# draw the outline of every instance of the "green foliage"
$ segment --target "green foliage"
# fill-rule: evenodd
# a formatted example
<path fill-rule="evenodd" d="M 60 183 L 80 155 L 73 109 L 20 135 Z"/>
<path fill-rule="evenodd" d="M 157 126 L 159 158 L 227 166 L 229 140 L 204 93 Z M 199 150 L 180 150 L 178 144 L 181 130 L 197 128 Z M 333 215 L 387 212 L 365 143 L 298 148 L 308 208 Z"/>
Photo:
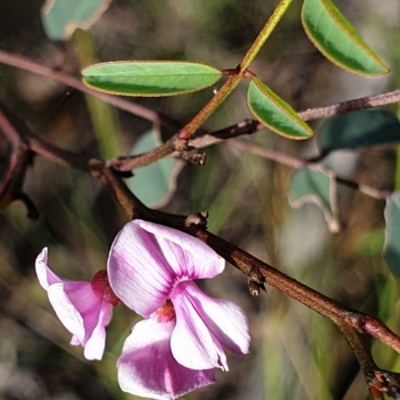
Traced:
<path fill-rule="evenodd" d="M 314 134 L 310 127 L 300 118 L 290 105 L 283 100 L 257 78 L 253 77 L 249 87 L 247 100 L 250 111 L 255 115 L 255 117 L 270 129 L 282 136 L 292 139 L 305 139 L 310 138 Z"/>
<path fill-rule="evenodd" d="M 319 167 L 314 166 L 313 168 L 309 167 L 296 171 L 293 176 L 290 186 L 290 194 L 289 199 L 292 206 L 297 208 L 308 202 L 312 202 L 318 205 L 324 213 L 326 221 L 328 222 L 329 227 L 332 232 L 337 232 L 339 228 L 339 224 L 337 216 L 336 184 L 332 174 Z"/>
<path fill-rule="evenodd" d="M 74 32 L 76 28 L 88 29 L 93 23 L 95 23 L 105 10 L 109 7 L 111 0 L 47 0 L 42 9 L 42 21 L 47 35 L 50 38 L 57 41 L 68 40 Z"/>
<path fill-rule="evenodd" d="M 166 96 L 177 95 L 197 91 L 205 88 L 213 84 L 219 80 L 222 75 L 221 71 L 205 64 L 189 62 L 167 61 L 143 61 L 127 62 L 117 62 L 96 64 L 87 68 L 82 71 L 84 83 L 88 86 L 106 93 L 136 96 Z"/>
<path fill-rule="evenodd" d="M 400 278 L 400 191 L 395 191 L 387 201 L 385 212 L 386 228 L 384 252 L 383 251 L 384 258 L 390 270 L 396 278 Z"/>
<path fill-rule="evenodd" d="M 320 146 L 322 151 L 329 151 L 341 149 L 352 149 L 364 147 L 369 147 L 382 144 L 400 142 L 400 124 L 398 119 L 392 114 L 384 110 L 374 109 L 372 110 L 362 110 L 336 116 L 330 118 L 323 128 L 320 135 Z"/>
<path fill-rule="evenodd" d="M 347 19 L 343 16 L 330 0 L 304 0 L 301 16 L 303 25 L 306 32 L 310 39 L 323 55 L 335 64 L 345 69 L 358 74 L 370 76 L 378 76 L 386 74 L 391 71 L 382 60 L 371 50 Z"/>
<path fill-rule="evenodd" d="M 131 191 L 145 204 L 154 208 L 163 206 L 170 198 L 174 191 L 176 184 L 176 178 L 183 166 L 183 162 L 170 158 L 166 158 L 134 171 L 134 177 L 127 179 L 126 182 Z M 131 151 L 131 155 L 137 155 L 151 150 L 158 146 L 160 143 L 157 133 L 153 131 L 149 131 L 140 137 Z"/>

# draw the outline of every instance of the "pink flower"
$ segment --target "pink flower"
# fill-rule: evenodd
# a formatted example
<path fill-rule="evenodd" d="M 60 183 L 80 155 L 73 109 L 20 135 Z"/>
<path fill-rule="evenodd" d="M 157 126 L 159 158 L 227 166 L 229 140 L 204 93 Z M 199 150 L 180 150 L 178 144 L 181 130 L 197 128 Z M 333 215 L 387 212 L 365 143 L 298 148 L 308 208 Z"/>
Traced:
<path fill-rule="evenodd" d="M 110 251 L 108 269 L 110 284 L 114 292 L 126 305 L 146 319 L 136 324 L 125 342 L 121 356 L 118 361 L 118 379 L 122 389 L 136 395 L 161 399 L 170 399 L 178 397 L 197 388 L 214 382 L 214 367 L 229 370 L 223 346 L 237 354 L 246 354 L 249 349 L 249 336 L 247 319 L 239 307 L 226 300 L 209 298 L 191 281 L 195 279 L 211 278 L 221 273 L 224 268 L 224 260 L 209 247 L 199 240 L 177 230 L 141 220 L 134 220 L 126 225 L 117 236 Z"/>
<path fill-rule="evenodd" d="M 101 359 L 104 353 L 106 336 L 105 328 L 109 323 L 111 319 L 113 305 L 117 305 L 120 301 L 115 296 L 108 284 L 107 273 L 105 270 L 99 271 L 94 277 L 92 282 L 76 281 L 69 281 L 60 278 L 50 270 L 47 264 L 48 258 L 48 252 L 45 247 L 36 259 L 36 271 L 40 284 L 47 292 L 50 301 L 58 317 L 67 330 L 72 333 L 71 344 L 84 346 L 84 355 L 87 360 Z"/>

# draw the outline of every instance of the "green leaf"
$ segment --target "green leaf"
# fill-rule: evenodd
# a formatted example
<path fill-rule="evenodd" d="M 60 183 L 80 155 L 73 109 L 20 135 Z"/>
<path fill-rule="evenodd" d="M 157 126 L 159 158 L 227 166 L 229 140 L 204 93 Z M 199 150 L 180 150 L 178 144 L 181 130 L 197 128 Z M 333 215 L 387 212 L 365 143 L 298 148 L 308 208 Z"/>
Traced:
<path fill-rule="evenodd" d="M 42 21 L 45 30 L 48 37 L 54 40 L 60 41 L 69 39 L 77 27 L 78 28 L 87 29 L 99 19 L 103 12 L 107 10 L 112 0 L 47 0 L 42 8 Z"/>
<path fill-rule="evenodd" d="M 304 0 L 301 16 L 304 29 L 309 38 L 324 56 L 337 65 L 345 69 L 362 75 L 373 76 L 378 76 L 386 74 L 391 71 L 384 62 L 371 50 L 354 28 L 344 17 L 336 7 L 330 0 Z"/>
<path fill-rule="evenodd" d="M 133 178 L 126 179 L 127 187 L 145 204 L 154 208 L 161 207 L 167 203 L 171 197 L 176 187 L 176 179 L 184 164 L 183 160 L 178 160 L 171 158 L 166 158 L 141 168 L 135 169 Z M 131 155 L 135 155 L 147 152 L 160 145 L 159 135 L 153 131 L 149 131 L 140 137 L 131 151 Z"/>
<path fill-rule="evenodd" d="M 386 262 L 390 270 L 395 277 L 400 278 L 400 191 L 395 191 L 387 201 L 385 209 L 385 219 L 386 223 L 385 240 L 383 255 Z"/>
<path fill-rule="evenodd" d="M 296 171 L 293 176 L 290 186 L 289 195 L 289 201 L 292 207 L 297 208 L 301 207 L 303 204 L 312 202 L 318 205 L 323 212 L 331 232 L 336 232 L 339 230 L 338 211 L 336 195 L 336 183 L 332 173 L 325 170 L 318 166 L 312 166 Z"/>
<path fill-rule="evenodd" d="M 257 78 L 253 76 L 249 86 L 247 98 L 248 106 L 250 110 L 259 121 L 263 123 L 266 127 L 282 136 L 291 139 L 307 139 L 314 135 L 312 130 L 298 115 L 292 108 L 292 107 L 283 100 Z"/>
<path fill-rule="evenodd" d="M 94 89 L 113 94 L 129 95 L 136 96 L 166 96 L 177 95 L 197 91 L 207 87 L 218 81 L 222 77 L 222 72 L 217 69 L 205 64 L 191 62 L 169 61 L 125 61 L 121 62 L 102 63 L 91 66 L 82 71 L 83 77 L 83 82 L 88 86 Z"/>
<path fill-rule="evenodd" d="M 320 145 L 322 152 L 328 152 L 333 150 L 362 148 L 391 143 L 400 142 L 400 122 L 394 115 L 384 110 L 374 109 L 376 110 L 365 110 L 352 112 L 336 116 L 329 119 L 322 129 L 320 135 Z"/>

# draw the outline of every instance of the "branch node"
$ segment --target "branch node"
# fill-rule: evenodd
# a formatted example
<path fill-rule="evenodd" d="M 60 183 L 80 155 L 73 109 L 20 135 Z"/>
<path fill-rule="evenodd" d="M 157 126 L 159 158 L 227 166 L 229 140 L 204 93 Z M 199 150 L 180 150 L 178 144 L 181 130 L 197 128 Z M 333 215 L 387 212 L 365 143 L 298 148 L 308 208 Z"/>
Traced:
<path fill-rule="evenodd" d="M 224 76 L 228 76 L 228 77 L 232 76 L 236 76 L 240 71 L 240 64 L 237 68 L 231 69 L 227 69 L 221 70 L 221 71 Z M 238 68 L 239 66 L 239 70 Z"/>
<path fill-rule="evenodd" d="M 206 161 L 206 155 L 204 152 L 200 152 L 195 148 L 188 146 L 185 149 L 180 152 L 180 157 L 185 160 L 195 165 L 205 165 Z"/>
<path fill-rule="evenodd" d="M 392 398 L 396 400 L 400 400 L 400 374 L 393 372 L 378 369 L 373 371 L 375 373 L 369 378 L 367 378 L 367 383 L 369 387 L 377 390 L 382 393 L 385 393 Z"/>
<path fill-rule="evenodd" d="M 195 226 L 200 228 L 203 229 L 207 229 L 207 224 L 208 212 L 206 211 L 201 211 L 201 212 L 194 214 L 188 216 L 185 220 L 185 226 L 188 228 Z"/>
<path fill-rule="evenodd" d="M 366 316 L 362 313 L 355 313 L 351 311 L 350 311 L 346 313 L 346 319 L 347 321 L 358 333 L 363 334 L 366 332 L 365 328 L 366 320 Z"/>
<path fill-rule="evenodd" d="M 265 286 L 264 284 L 265 280 L 257 270 L 253 269 L 250 274 L 248 278 L 248 287 L 249 291 L 252 296 L 257 296 L 259 295 L 261 290 L 265 291 L 266 292 Z"/>
<path fill-rule="evenodd" d="M 249 291 L 252 296 L 259 296 L 260 292 L 260 285 L 256 282 L 254 281 L 250 278 L 248 278 L 247 283 L 248 283 L 248 287 Z"/>

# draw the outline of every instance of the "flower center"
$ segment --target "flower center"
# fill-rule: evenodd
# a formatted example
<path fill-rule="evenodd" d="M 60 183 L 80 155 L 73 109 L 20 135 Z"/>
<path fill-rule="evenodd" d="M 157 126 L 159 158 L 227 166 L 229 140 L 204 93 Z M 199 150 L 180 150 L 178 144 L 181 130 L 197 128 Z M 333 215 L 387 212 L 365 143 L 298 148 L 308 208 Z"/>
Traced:
<path fill-rule="evenodd" d="M 158 322 L 163 323 L 172 321 L 175 317 L 175 310 L 172 301 L 168 298 L 165 303 L 156 311 L 152 314 L 156 317 L 157 321 Z"/>
<path fill-rule="evenodd" d="M 94 294 L 102 300 L 107 302 L 114 306 L 114 307 L 120 304 L 120 299 L 116 296 L 111 287 L 109 283 L 108 277 L 107 270 L 104 269 L 97 272 L 94 276 L 91 283 L 91 287 Z"/>

